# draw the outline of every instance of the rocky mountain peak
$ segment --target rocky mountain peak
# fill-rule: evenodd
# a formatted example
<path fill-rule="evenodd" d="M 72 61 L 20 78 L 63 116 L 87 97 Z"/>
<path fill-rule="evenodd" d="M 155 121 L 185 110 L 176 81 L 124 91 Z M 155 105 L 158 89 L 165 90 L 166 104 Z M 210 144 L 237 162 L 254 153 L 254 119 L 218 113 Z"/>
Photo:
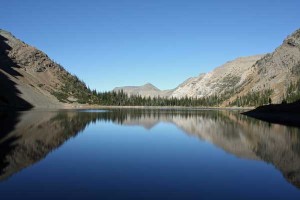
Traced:
<path fill-rule="evenodd" d="M 147 83 L 142 86 L 143 87 L 147 89 L 151 89 L 159 91 L 161 90 L 159 89 L 152 84 L 151 83 Z"/>
<path fill-rule="evenodd" d="M 297 47 L 300 48 L 300 29 L 298 29 L 284 40 L 284 44 L 285 44 L 289 45 L 293 47 Z"/>

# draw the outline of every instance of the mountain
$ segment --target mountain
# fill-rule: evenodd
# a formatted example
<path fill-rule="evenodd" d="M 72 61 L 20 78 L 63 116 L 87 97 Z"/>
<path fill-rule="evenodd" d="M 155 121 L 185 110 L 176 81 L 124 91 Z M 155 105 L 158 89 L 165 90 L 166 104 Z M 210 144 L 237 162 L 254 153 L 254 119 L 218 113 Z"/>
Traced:
<path fill-rule="evenodd" d="M 123 90 L 123 92 L 124 92 L 131 96 L 132 95 L 140 95 L 144 97 L 149 97 L 147 96 L 154 97 L 158 97 L 158 96 L 162 97 L 166 97 L 170 96 L 173 90 L 161 90 L 156 87 L 150 83 L 147 83 L 147 84 L 140 86 L 131 86 L 117 87 L 112 90 L 117 92 Z"/>
<path fill-rule="evenodd" d="M 286 93 L 296 92 L 294 91 L 288 91 L 289 86 L 293 83 L 295 83 L 300 80 L 300 29 L 299 29 L 285 39 L 282 44 L 272 53 L 266 55 L 255 63 L 252 67 L 247 70 L 248 76 L 241 85 L 241 90 L 232 98 L 236 98 L 236 96 L 242 96 L 252 91 L 262 91 L 268 89 L 270 89 L 274 91 L 271 97 L 272 98 L 272 102 L 279 103 L 288 95 L 290 95 Z"/>
<path fill-rule="evenodd" d="M 144 97 L 165 97 L 169 98 L 174 97 L 178 98 L 189 97 L 205 97 L 204 102 L 212 102 L 224 106 L 255 106 L 270 103 L 279 103 L 283 101 L 292 102 L 298 100 L 300 96 L 300 28 L 285 39 L 282 44 L 272 53 L 264 55 L 260 55 L 238 58 L 223 65 L 215 69 L 211 72 L 187 79 L 187 80 L 174 89 L 168 90 L 161 90 L 149 83 L 141 86 L 135 86 L 117 87 L 113 91 L 120 91 L 122 90 L 130 95 L 140 95 Z M 58 108 L 82 106 L 82 104 L 102 104 L 106 102 L 106 105 L 121 105 L 120 100 L 112 95 L 106 93 L 102 94 L 92 91 L 77 77 L 71 74 L 60 65 L 52 60 L 43 52 L 27 44 L 16 38 L 10 33 L 0 29 L 0 109 L 5 108 L 30 109 L 31 108 Z"/>
<path fill-rule="evenodd" d="M 29 109 L 34 107 L 37 108 L 60 108 L 80 103 L 91 103 L 92 94 L 85 84 L 76 77 L 67 72 L 63 67 L 52 60 L 43 52 L 21 41 L 8 32 L 0 29 L 0 108 L 6 108 Z"/>
<path fill-rule="evenodd" d="M 171 95 L 173 97 L 181 98 L 186 96 L 191 97 L 206 97 L 216 95 L 225 98 L 224 105 L 229 105 L 230 102 L 234 102 L 240 97 L 248 95 L 247 97 L 251 98 L 251 94 L 258 93 L 262 94 L 266 91 L 271 91 L 270 97 L 272 102 L 279 103 L 291 93 L 296 92 L 297 88 L 293 91 L 289 91 L 290 86 L 300 80 L 300 29 L 299 29 L 285 39 L 282 45 L 277 48 L 274 52 L 269 54 L 238 58 L 223 65 L 206 74 L 201 74 L 197 77 L 194 77 L 189 79 L 175 89 Z"/>
<path fill-rule="evenodd" d="M 263 57 L 263 55 L 255 55 L 257 56 L 244 57 L 238 58 L 232 61 L 228 62 L 221 66 L 215 69 L 211 72 L 206 74 L 201 74 L 197 77 L 190 78 L 176 88 L 173 92 L 171 96 L 173 97 L 180 98 L 187 96 L 188 97 L 205 97 L 218 94 L 221 95 L 227 92 L 233 88 L 237 88 L 246 79 L 248 75 L 246 70 L 250 68 L 255 62 Z"/>

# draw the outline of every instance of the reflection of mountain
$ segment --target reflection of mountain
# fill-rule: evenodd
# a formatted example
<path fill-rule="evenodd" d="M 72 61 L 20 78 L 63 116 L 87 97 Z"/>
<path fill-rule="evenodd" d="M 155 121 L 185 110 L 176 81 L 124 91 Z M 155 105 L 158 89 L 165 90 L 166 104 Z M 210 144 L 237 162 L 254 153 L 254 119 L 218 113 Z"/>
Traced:
<path fill-rule="evenodd" d="M 143 114 L 131 114 L 130 118 L 120 121 L 126 125 L 131 125 L 133 120 L 136 124 L 139 123 L 142 127 L 149 123 L 150 120 L 154 125 L 156 118 L 157 123 L 162 121 L 172 123 L 189 135 L 197 136 L 202 140 L 208 141 L 230 153 L 242 158 L 261 160 L 272 164 L 281 171 L 287 180 L 298 187 L 300 187 L 300 130 L 296 128 L 292 128 L 285 126 L 277 125 L 273 125 L 246 117 L 233 112 L 203 111 L 177 112 L 171 111 L 165 111 L 165 113 L 152 112 L 151 114 L 147 112 L 147 118 L 145 118 Z M 141 119 L 138 115 L 143 116 Z"/>
<path fill-rule="evenodd" d="M 84 129 L 90 123 L 98 120 L 105 121 L 112 121 L 116 123 L 129 126 L 136 125 L 145 127 L 148 130 L 160 122 L 171 123 L 175 125 L 186 133 L 204 140 L 208 141 L 230 153 L 242 158 L 261 160 L 272 164 L 281 171 L 287 180 L 298 187 L 300 187 L 300 130 L 296 128 L 291 128 L 279 125 L 273 125 L 244 116 L 233 112 L 209 111 L 151 110 L 113 110 L 110 112 L 76 112 L 72 111 L 68 112 L 28 112 L 18 115 L 0 115 L 1 121 L 1 125 L 7 129 L 4 135 L 0 135 L 0 179 L 4 179 L 26 167 L 29 166 L 42 159 L 50 152 L 60 146 L 66 141 Z"/>
<path fill-rule="evenodd" d="M 61 145 L 67 140 L 75 135 L 79 132 L 85 129 L 86 126 L 97 118 L 97 113 L 66 112 L 27 112 L 19 115 L 15 114 L 15 118 L 10 115 L 6 115 L 1 118 L 6 119 L 6 123 L 10 120 L 16 124 L 12 131 L 0 136 L 0 180 L 5 179 L 22 169 L 33 164 L 38 161 L 44 158 L 47 154 Z M 5 125 L 6 124 L 1 124 L 1 130 Z"/>
<path fill-rule="evenodd" d="M 178 125 L 186 131 L 199 137 L 209 141 L 227 151 L 240 157 L 260 159 L 266 162 L 271 163 L 283 173 L 284 177 L 300 188 L 300 133 L 299 129 L 295 129 L 284 126 L 276 125 L 270 125 L 266 123 L 258 121 L 252 121 L 239 115 L 235 115 L 231 113 L 226 114 L 227 119 L 218 118 L 214 121 L 211 120 L 209 125 L 202 119 L 198 125 L 194 127 L 184 124 Z"/>

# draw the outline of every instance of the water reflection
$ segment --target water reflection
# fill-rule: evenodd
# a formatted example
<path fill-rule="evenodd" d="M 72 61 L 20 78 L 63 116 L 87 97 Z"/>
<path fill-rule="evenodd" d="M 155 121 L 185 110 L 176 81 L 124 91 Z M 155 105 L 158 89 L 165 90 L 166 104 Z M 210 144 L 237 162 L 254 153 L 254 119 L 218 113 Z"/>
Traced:
<path fill-rule="evenodd" d="M 290 183 L 300 188 L 300 129 L 286 126 L 270 124 L 241 115 L 237 112 L 221 111 L 171 110 L 132 110 L 112 110 L 105 112 L 93 112 L 73 111 L 33 112 L 13 113 L 9 114 L 5 113 L 0 113 L 0 125 L 1 129 L 0 142 L 0 180 L 4 180 L 20 170 L 33 164 L 46 157 L 48 153 L 61 146 L 64 142 L 80 133 L 91 123 L 95 123 L 99 121 L 111 122 L 125 126 L 142 126 L 146 129 L 151 129 L 157 124 L 162 122 L 173 124 L 187 134 L 208 141 L 230 153 L 245 159 L 261 160 L 265 162 L 270 163 L 276 167 Z"/>

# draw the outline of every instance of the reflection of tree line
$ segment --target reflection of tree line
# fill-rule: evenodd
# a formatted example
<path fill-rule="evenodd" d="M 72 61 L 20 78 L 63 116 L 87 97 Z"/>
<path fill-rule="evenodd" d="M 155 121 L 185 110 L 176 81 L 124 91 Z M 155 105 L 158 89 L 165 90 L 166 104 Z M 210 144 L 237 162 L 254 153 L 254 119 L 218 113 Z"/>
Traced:
<path fill-rule="evenodd" d="M 99 118 L 99 117 L 98 113 L 86 112 L 60 112 L 54 117 L 50 120 L 50 121 L 54 123 L 58 123 L 60 127 L 63 127 L 65 133 L 69 134 L 70 135 L 74 135 L 74 133 L 77 133 L 82 131 L 91 123 L 96 123 Z"/>
<path fill-rule="evenodd" d="M 77 112 L 72 111 L 52 112 L 27 112 L 22 114 L 0 115 L 1 121 L 1 130 L 4 130 L 0 136 L 0 179 L 4 179 L 24 168 L 44 158 L 47 154 L 60 146 L 69 139 L 85 129 L 91 123 L 96 123 L 97 121 L 112 122 L 122 125 L 137 125 L 146 127 L 146 124 L 150 122 L 154 124 L 162 121 L 170 123 L 175 125 L 187 134 L 199 137 L 202 140 L 209 140 L 215 145 L 239 157 L 262 160 L 271 163 L 283 173 L 284 177 L 295 185 L 299 187 L 300 179 L 300 129 L 283 126 L 270 124 L 241 115 L 236 112 L 212 110 L 214 111 L 196 110 L 180 110 L 168 109 L 160 110 L 152 109 L 148 110 L 142 109 L 113 109 L 106 112 L 85 112 L 81 111 Z"/>
<path fill-rule="evenodd" d="M 66 112 L 27 112 L 29 113 L 20 114 L 6 115 L 6 120 L 5 120 L 10 127 L 10 131 L 1 135 L 0 140 L 0 180 L 8 178 L 11 175 L 28 166 L 29 166 L 42 159 L 49 153 L 57 148 L 70 138 L 75 136 L 82 131 L 92 122 L 96 122 L 99 117 L 96 113 Z M 5 127 L 5 123 L 1 123 L 1 128 Z M 45 117 L 45 120 L 41 119 Z M 27 122 L 23 124 L 22 122 Z"/>
<path fill-rule="evenodd" d="M 166 110 L 152 109 L 114 109 L 109 112 L 105 112 L 101 113 L 99 120 L 104 121 L 111 121 L 119 124 L 123 124 L 127 119 L 134 119 L 149 118 L 153 118 L 158 120 L 162 117 L 166 117 L 171 118 L 179 115 L 183 118 L 187 119 L 200 115 L 204 117 L 208 117 L 212 119 L 216 120 L 221 117 L 222 118 L 227 117 L 223 115 L 220 115 L 219 111 L 214 111 L 192 110 L 182 109 L 184 110 L 177 109 L 179 110 L 173 109 Z"/>
<path fill-rule="evenodd" d="M 176 116 L 179 116 L 184 119 L 188 119 L 199 116 L 203 118 L 207 118 L 211 120 L 217 121 L 221 121 L 225 123 L 233 123 L 240 122 L 244 121 L 244 122 L 253 124 L 258 125 L 266 125 L 265 122 L 241 115 L 240 115 L 238 111 L 227 111 L 213 110 L 209 110 L 177 109 L 167 109 L 163 110 L 155 109 L 115 109 L 110 112 L 104 112 L 99 116 L 98 120 L 105 121 L 111 121 L 119 124 L 123 124 L 127 119 L 153 118 L 159 120 L 163 117 L 172 118 Z M 231 118 L 234 116 L 235 121 Z"/>

